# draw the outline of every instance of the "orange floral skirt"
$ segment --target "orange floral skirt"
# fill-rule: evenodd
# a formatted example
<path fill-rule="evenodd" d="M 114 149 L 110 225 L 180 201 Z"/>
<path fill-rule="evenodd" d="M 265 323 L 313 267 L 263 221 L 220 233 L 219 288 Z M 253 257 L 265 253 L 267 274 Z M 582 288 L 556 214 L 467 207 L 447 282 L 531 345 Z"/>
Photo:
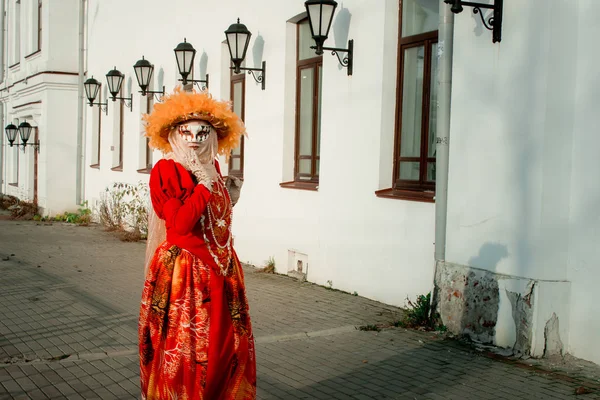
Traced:
<path fill-rule="evenodd" d="M 253 339 L 241 266 L 235 254 L 228 275 L 223 277 L 198 257 L 165 241 L 156 251 L 147 274 L 142 296 L 139 324 L 139 343 L 142 398 L 148 400 L 178 399 L 183 400 L 247 400 L 256 398 L 256 372 Z"/>

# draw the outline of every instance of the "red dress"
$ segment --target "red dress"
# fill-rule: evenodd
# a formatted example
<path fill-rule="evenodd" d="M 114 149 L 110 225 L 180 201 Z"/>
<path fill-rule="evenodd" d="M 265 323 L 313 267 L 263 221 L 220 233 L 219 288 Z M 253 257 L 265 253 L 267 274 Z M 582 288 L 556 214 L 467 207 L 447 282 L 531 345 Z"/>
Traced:
<path fill-rule="evenodd" d="M 212 192 L 202 185 L 197 185 L 192 174 L 173 160 L 160 160 L 152 170 L 150 178 L 150 195 L 156 214 L 166 222 L 167 240 L 157 248 L 148 270 L 142 296 L 139 324 L 139 340 L 142 398 L 149 400 L 185 399 L 194 400 L 256 399 L 256 372 L 253 339 L 241 265 L 231 246 L 231 200 L 221 179 L 214 183 Z"/>

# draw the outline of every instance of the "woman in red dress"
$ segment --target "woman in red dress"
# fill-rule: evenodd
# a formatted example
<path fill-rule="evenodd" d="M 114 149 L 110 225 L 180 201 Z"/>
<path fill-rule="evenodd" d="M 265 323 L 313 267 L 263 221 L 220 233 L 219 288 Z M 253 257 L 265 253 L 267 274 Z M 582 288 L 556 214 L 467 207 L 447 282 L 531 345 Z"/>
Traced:
<path fill-rule="evenodd" d="M 155 106 L 151 114 L 146 116 L 146 134 L 150 139 L 150 146 L 164 151 L 164 158 L 156 163 L 150 175 L 150 192 L 154 215 L 150 224 L 146 276 L 142 297 L 139 324 L 139 340 L 142 398 L 149 400 L 183 399 L 196 400 L 256 399 L 256 377 L 254 344 L 241 265 L 232 247 L 231 225 L 233 204 L 215 158 L 217 153 L 228 155 L 245 132 L 243 124 L 226 103 L 217 101 L 206 93 L 183 92 L 178 90 Z M 155 246 L 157 238 L 161 238 L 166 230 L 166 239 Z"/>

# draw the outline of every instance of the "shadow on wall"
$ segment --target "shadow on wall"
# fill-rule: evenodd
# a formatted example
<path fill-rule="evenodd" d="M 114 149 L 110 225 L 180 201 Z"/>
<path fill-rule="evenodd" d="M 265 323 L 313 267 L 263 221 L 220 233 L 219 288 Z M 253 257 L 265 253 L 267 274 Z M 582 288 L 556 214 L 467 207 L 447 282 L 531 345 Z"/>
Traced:
<path fill-rule="evenodd" d="M 473 13 L 473 9 L 469 8 L 471 15 L 474 20 L 475 27 L 473 28 L 473 32 L 475 36 L 479 37 L 485 32 L 491 32 L 486 29 L 481 19 L 482 15 L 485 20 L 487 24 L 488 19 L 493 16 L 493 11 L 488 9 L 489 10 L 483 10 L 483 15 Z"/>
<path fill-rule="evenodd" d="M 469 268 L 464 270 L 461 283 L 462 293 L 456 288 L 454 294 L 457 290 L 462 296 L 462 312 L 461 325 L 462 333 L 469 334 L 472 338 L 485 343 L 492 343 L 495 335 L 495 328 L 498 318 L 500 295 L 497 277 L 494 273 L 500 261 L 508 257 L 509 253 L 506 245 L 499 243 L 488 243 L 483 244 L 480 248 L 478 254 L 469 260 L 469 266 L 480 269 Z"/>
<path fill-rule="evenodd" d="M 161 67 L 159 70 L 157 77 L 157 86 L 159 88 L 155 90 L 162 90 L 162 88 L 164 84 L 164 69 Z"/>
<path fill-rule="evenodd" d="M 199 78 L 196 79 L 204 80 L 206 76 L 207 72 L 208 60 L 208 56 L 207 54 L 204 50 L 199 61 Z"/>
<path fill-rule="evenodd" d="M 352 15 L 347 8 L 343 8 L 343 2 L 339 11 L 332 25 L 333 32 L 335 45 L 336 48 L 344 48 L 344 49 L 348 47 L 349 31 L 350 24 Z M 342 65 L 338 64 L 338 69 L 340 70 L 343 68 Z"/>
<path fill-rule="evenodd" d="M 493 270 L 495 270 L 499 262 L 503 259 L 508 257 L 508 253 L 507 246 L 503 244 L 497 243 L 485 243 L 480 249 L 478 255 L 471 258 L 468 262 L 470 266 L 478 268 L 488 269 L 492 265 L 494 266 Z"/>
<path fill-rule="evenodd" d="M 264 47 L 265 43 L 264 39 L 260 33 L 260 31 L 257 35 L 253 45 L 252 51 L 254 67 L 257 68 L 261 68 L 264 52 Z"/>

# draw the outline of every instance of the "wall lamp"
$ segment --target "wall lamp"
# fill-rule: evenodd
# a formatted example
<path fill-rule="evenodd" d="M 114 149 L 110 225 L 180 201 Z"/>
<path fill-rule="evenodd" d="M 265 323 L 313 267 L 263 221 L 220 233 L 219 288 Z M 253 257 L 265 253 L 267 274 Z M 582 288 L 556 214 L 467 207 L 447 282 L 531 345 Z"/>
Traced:
<path fill-rule="evenodd" d="M 337 4 L 336 0 L 306 0 L 305 5 L 309 18 L 309 23 L 312 36 L 317 46 L 311 46 L 312 49 L 316 49 L 316 55 L 322 55 L 324 50 L 331 51 L 331 54 L 337 56 L 338 60 L 343 67 L 347 67 L 347 73 L 350 77 L 353 72 L 353 39 L 348 40 L 348 49 L 322 47 L 326 39 L 327 39 Z M 343 59 L 340 55 L 339 52 L 347 53 Z"/>
<path fill-rule="evenodd" d="M 188 79 L 188 77 L 192 71 L 196 51 L 192 45 L 184 38 L 184 42 L 178 44 L 174 50 L 177 62 L 178 69 L 182 79 L 180 79 L 185 87 L 189 81 L 198 85 L 199 90 L 208 90 L 209 86 L 209 77 L 208 73 L 205 80 L 200 80 Z M 200 87 L 199 83 L 204 83 L 204 86 Z"/>
<path fill-rule="evenodd" d="M 473 7 L 473 13 L 479 15 L 483 24 L 487 29 L 492 31 L 493 37 L 493 43 L 500 42 L 501 40 L 501 35 L 503 7 L 503 0 L 494 0 L 494 4 L 487 4 L 477 3 L 459 0 L 444 0 L 444 2 L 451 5 L 451 11 L 456 14 L 457 14 L 463 11 L 463 5 Z M 493 9 L 493 15 L 486 21 L 483 15 L 482 9 Z"/>
<path fill-rule="evenodd" d="M 84 82 L 84 87 L 88 101 L 91 108 L 95 105 L 99 106 L 101 110 L 105 111 L 106 115 L 108 115 L 108 103 L 94 103 L 94 101 L 99 92 L 101 85 L 102 84 L 92 77 L 88 79 Z"/>
<path fill-rule="evenodd" d="M 133 68 L 135 72 L 138 83 L 141 89 L 142 96 L 146 96 L 146 94 L 153 94 L 157 100 L 157 101 L 161 101 L 161 96 L 165 96 L 165 86 L 163 86 L 162 91 L 155 91 L 147 90 L 154 71 L 154 65 L 152 64 L 142 56 L 142 59 L 137 61 Z"/>
<path fill-rule="evenodd" d="M 245 25 L 240 23 L 240 19 L 238 18 L 236 23 L 232 24 L 225 32 L 226 38 L 231 60 L 234 66 L 230 68 L 237 74 L 244 70 L 251 74 L 257 83 L 261 83 L 262 90 L 265 90 L 266 70 L 266 61 L 262 61 L 262 68 L 252 68 L 240 67 L 245 58 L 250 39 L 252 34 Z M 262 73 L 258 76 L 254 75 L 256 70 Z"/>
<path fill-rule="evenodd" d="M 119 94 L 124 79 L 124 75 L 119 71 L 115 68 L 106 74 L 108 85 L 109 92 L 111 93 L 113 103 L 116 99 L 122 100 L 126 107 L 128 107 L 132 111 L 133 96 L 131 95 L 129 98 L 116 96 Z"/>
<path fill-rule="evenodd" d="M 34 143 L 28 143 L 33 128 L 28 122 L 24 121 L 25 122 L 20 123 L 18 128 L 12 123 L 6 126 L 5 130 L 10 147 L 13 147 L 16 136 L 18 131 L 21 139 L 21 143 L 15 146 L 23 146 L 23 150 L 24 152 L 27 145 L 34 146 L 35 150 L 39 153 L 40 140 Z"/>

